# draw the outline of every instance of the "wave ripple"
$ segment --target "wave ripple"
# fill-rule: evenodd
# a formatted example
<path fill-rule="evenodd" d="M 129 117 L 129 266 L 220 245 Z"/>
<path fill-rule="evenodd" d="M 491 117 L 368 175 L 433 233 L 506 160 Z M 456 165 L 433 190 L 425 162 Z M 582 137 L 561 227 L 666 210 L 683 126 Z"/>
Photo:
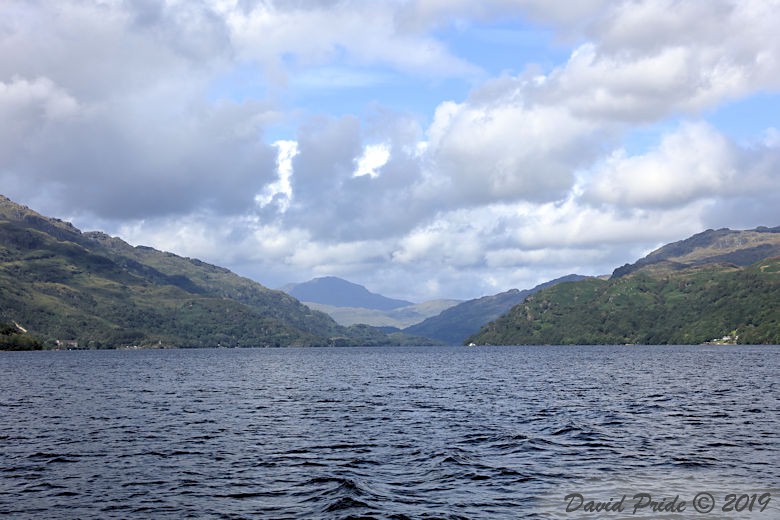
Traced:
<path fill-rule="evenodd" d="M 453 348 L 214 350 L 4 353 L 0 358 L 0 441 L 0 516 L 27 518 L 377 518 L 566 518 L 563 496 L 584 490 L 606 499 L 624 489 L 636 492 L 653 489 L 672 494 L 710 488 L 749 493 L 771 488 L 780 503 L 780 399 L 780 347 L 519 347 L 515 348 Z"/>

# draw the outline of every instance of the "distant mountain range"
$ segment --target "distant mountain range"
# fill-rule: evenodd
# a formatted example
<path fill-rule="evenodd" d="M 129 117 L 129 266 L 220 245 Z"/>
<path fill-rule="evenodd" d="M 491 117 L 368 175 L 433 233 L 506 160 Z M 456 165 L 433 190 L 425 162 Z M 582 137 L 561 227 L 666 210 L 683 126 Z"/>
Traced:
<path fill-rule="evenodd" d="M 220 267 L 142 246 L 133 247 L 121 240 L 99 232 L 83 233 L 67 222 L 43 216 L 0 195 L 0 348 L 34 348 L 59 342 L 70 347 L 109 348 L 123 346 L 195 347 L 206 346 L 253 347 L 425 343 L 419 338 L 409 338 L 400 334 L 388 335 L 377 329 L 363 326 L 341 327 L 326 314 L 312 310 L 282 291 L 274 291 Z"/>
<path fill-rule="evenodd" d="M 465 302 L 435 301 L 416 305 L 376 294 L 356 284 L 330 276 L 285 288 L 308 302 L 308 307 L 289 294 L 273 290 L 214 265 L 141 246 L 133 247 L 120 239 L 98 232 L 83 233 L 67 222 L 45 217 L 0 195 L 0 349 L 53 347 L 76 348 L 238 346 L 242 347 L 387 345 L 473 342 L 477 344 L 735 343 L 780 343 L 780 227 L 737 231 L 726 229 L 710 230 L 662 247 L 634 263 L 617 268 L 609 279 L 567 276 L 524 291 L 514 290 Z M 345 327 L 317 308 L 352 321 Z"/>
<path fill-rule="evenodd" d="M 337 277 L 330 276 L 317 278 L 307 282 L 284 285 L 281 290 L 301 301 L 336 307 L 358 308 L 385 311 L 414 305 L 414 302 L 390 298 L 371 292 L 363 286 L 348 281 Z"/>
<path fill-rule="evenodd" d="M 443 311 L 438 315 L 404 329 L 406 333 L 435 339 L 448 344 L 461 344 L 470 336 L 479 331 L 480 327 L 504 314 L 515 305 L 523 302 L 529 296 L 544 288 L 565 282 L 581 280 L 585 276 L 575 275 L 569 275 L 539 285 L 531 289 L 523 290 L 514 289 L 494 295 L 471 300 L 461 303 Z"/>
<path fill-rule="evenodd" d="M 586 278 L 578 275 L 569 275 L 539 285 L 531 289 L 520 290 L 514 289 L 498 294 L 465 301 L 455 300 L 435 300 L 418 304 L 392 299 L 370 292 L 363 286 L 335 277 L 317 278 L 305 283 L 285 285 L 282 289 L 313 309 L 326 313 L 341 325 L 365 324 L 378 327 L 392 327 L 412 336 L 423 337 L 446 344 L 461 344 L 465 339 L 479 331 L 480 327 L 502 315 L 515 305 L 524 301 L 526 297 L 542 289 L 560 283 Z"/>
<path fill-rule="evenodd" d="M 759 227 L 753 230 L 737 231 L 727 229 L 709 230 L 684 240 L 663 246 L 635 263 L 616 269 L 609 280 L 591 278 L 577 282 L 561 284 L 539 291 L 465 341 L 477 344 L 667 344 L 729 343 L 780 344 L 780 228 Z"/>
<path fill-rule="evenodd" d="M 390 298 L 370 291 L 363 286 L 337 277 L 330 276 L 313 279 L 307 282 L 286 285 L 280 289 L 301 301 L 310 308 L 326 313 L 342 326 L 361 324 L 379 327 L 390 327 L 399 330 L 437 315 L 444 310 L 461 302 L 460 300 L 432 300 L 417 304 L 404 300 Z"/>

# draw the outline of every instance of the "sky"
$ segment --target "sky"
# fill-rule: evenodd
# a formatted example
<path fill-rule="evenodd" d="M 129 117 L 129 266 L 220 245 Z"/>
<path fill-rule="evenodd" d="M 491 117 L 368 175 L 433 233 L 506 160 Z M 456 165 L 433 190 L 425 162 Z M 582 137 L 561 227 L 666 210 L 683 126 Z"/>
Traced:
<path fill-rule="evenodd" d="M 521 0 L 5 0 L 0 5 L 0 193 L 45 214 L 68 220 L 84 230 L 102 230 L 128 241 L 221 265 L 272 288 L 321 276 L 339 276 L 388 296 L 420 302 L 440 298 L 468 299 L 534 285 L 567 274 L 602 275 L 667 243 L 712 228 L 746 229 L 780 224 L 780 0 L 583 0 L 578 2 Z"/>

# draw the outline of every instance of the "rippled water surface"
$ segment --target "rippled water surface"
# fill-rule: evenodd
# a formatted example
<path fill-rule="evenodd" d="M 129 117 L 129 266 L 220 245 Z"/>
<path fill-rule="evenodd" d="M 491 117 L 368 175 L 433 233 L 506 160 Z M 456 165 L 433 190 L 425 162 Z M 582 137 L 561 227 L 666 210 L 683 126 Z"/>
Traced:
<path fill-rule="evenodd" d="M 566 512 L 565 496 L 575 492 L 600 501 L 641 492 L 688 501 L 685 514 L 621 513 L 630 518 L 780 518 L 780 347 L 556 347 L 456 348 L 103 351 L 0 353 L 0 516 L 33 518 L 586 518 L 582 510 Z M 772 501 L 763 513 L 744 511 L 716 517 L 729 493 L 769 493 Z M 696 515 L 689 502 L 703 489 L 713 494 L 717 508 L 710 516 Z"/>

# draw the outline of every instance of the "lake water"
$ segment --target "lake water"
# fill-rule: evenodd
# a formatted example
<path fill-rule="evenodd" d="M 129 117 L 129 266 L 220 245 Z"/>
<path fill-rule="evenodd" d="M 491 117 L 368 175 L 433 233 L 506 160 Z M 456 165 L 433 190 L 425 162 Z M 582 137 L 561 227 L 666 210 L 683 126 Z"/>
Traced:
<path fill-rule="evenodd" d="M 0 516 L 31 518 L 743 518 L 780 519 L 780 347 L 615 347 L 542 347 L 112 351 L 0 353 Z M 584 508 L 603 502 L 615 508 L 625 494 L 622 510 L 590 515 Z"/>

